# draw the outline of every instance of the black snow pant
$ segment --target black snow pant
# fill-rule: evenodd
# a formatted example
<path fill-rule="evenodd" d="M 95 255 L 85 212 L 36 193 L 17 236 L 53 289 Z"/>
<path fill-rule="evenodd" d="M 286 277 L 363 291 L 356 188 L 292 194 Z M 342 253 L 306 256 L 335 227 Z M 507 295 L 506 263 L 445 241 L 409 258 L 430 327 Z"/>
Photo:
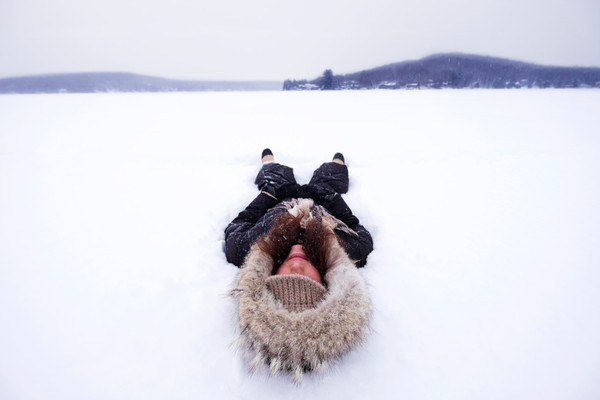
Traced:
<path fill-rule="evenodd" d="M 322 193 L 327 192 L 343 194 L 348 192 L 349 180 L 348 169 L 346 165 L 338 164 L 334 162 L 325 162 L 315 170 L 309 183 L 310 186 Z M 256 177 L 255 182 L 259 189 L 275 195 L 284 188 L 292 185 L 296 185 L 296 181 L 293 173 L 293 169 L 287 166 L 275 162 L 264 164 Z"/>

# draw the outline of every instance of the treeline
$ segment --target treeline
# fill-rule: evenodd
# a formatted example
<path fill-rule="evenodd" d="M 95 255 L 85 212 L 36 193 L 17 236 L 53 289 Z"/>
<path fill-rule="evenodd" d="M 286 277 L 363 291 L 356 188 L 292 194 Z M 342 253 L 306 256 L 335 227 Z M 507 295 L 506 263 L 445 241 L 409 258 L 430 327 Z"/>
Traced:
<path fill-rule="evenodd" d="M 128 73 L 69 73 L 67 74 L 60 74 L 38 75 L 0 79 L 0 94 L 68 93 L 132 92 L 184 92 L 207 91 L 238 91 L 281 90 L 281 81 L 196 81 L 178 80 Z"/>
<path fill-rule="evenodd" d="M 475 88 L 600 88 L 600 68 L 544 66 L 498 58 L 453 53 L 434 55 L 420 60 L 397 63 L 345 75 L 334 75 L 330 69 L 326 70 L 322 76 L 312 80 L 285 80 L 283 90 L 305 90 L 410 89 Z"/>

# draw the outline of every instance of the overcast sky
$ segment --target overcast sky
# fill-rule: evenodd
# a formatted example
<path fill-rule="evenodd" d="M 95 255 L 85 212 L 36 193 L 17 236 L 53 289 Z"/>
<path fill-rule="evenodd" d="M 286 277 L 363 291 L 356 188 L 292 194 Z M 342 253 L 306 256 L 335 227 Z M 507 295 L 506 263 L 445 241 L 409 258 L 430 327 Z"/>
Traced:
<path fill-rule="evenodd" d="M 522 61 L 556 65 L 600 66 L 600 0 L 307 0 L 299 1 L 277 0 L 0 0 L 0 77 L 45 73 L 96 71 L 122 71 L 185 79 L 270 80 L 314 78 L 330 67 L 336 73 L 353 72 L 385 64 L 419 58 L 438 52 L 461 52 L 510 58 Z"/>

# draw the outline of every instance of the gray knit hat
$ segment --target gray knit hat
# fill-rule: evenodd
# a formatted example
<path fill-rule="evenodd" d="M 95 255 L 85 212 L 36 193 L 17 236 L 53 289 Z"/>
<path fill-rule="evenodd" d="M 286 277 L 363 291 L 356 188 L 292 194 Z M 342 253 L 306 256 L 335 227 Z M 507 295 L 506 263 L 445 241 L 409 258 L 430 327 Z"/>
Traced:
<path fill-rule="evenodd" d="M 273 294 L 276 300 L 282 303 L 283 306 L 290 311 L 297 312 L 316 307 L 319 302 L 323 299 L 327 291 L 323 285 L 308 277 L 297 274 L 286 274 L 284 275 L 275 275 L 271 276 L 266 279 L 266 284 L 268 288 Z"/>

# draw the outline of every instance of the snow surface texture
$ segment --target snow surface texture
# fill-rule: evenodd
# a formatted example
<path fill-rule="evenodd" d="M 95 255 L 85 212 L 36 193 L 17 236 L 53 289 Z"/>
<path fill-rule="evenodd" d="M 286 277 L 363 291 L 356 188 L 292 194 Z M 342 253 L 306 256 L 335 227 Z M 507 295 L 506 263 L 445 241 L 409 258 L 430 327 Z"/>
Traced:
<path fill-rule="evenodd" d="M 600 90 L 461 91 L 410 91 L 43 95 L 0 97 L 0 399 L 341 399 L 388 398 L 411 399 L 597 399 L 600 395 L 600 279 L 598 250 L 600 243 L 600 140 L 598 133 Z M 226 262 L 222 251 L 224 227 L 258 193 L 253 182 L 262 148 L 271 147 L 278 161 L 294 167 L 298 181 L 307 182 L 314 168 L 340 150 L 346 157 L 352 183 L 346 201 L 373 234 L 376 248 L 362 273 L 369 285 L 374 305 L 373 332 L 367 344 L 345 357 L 326 376 L 308 375 L 298 388 L 286 377 L 270 377 L 265 373 L 250 374 L 234 347 L 233 305 L 227 295 L 237 269 Z"/>

